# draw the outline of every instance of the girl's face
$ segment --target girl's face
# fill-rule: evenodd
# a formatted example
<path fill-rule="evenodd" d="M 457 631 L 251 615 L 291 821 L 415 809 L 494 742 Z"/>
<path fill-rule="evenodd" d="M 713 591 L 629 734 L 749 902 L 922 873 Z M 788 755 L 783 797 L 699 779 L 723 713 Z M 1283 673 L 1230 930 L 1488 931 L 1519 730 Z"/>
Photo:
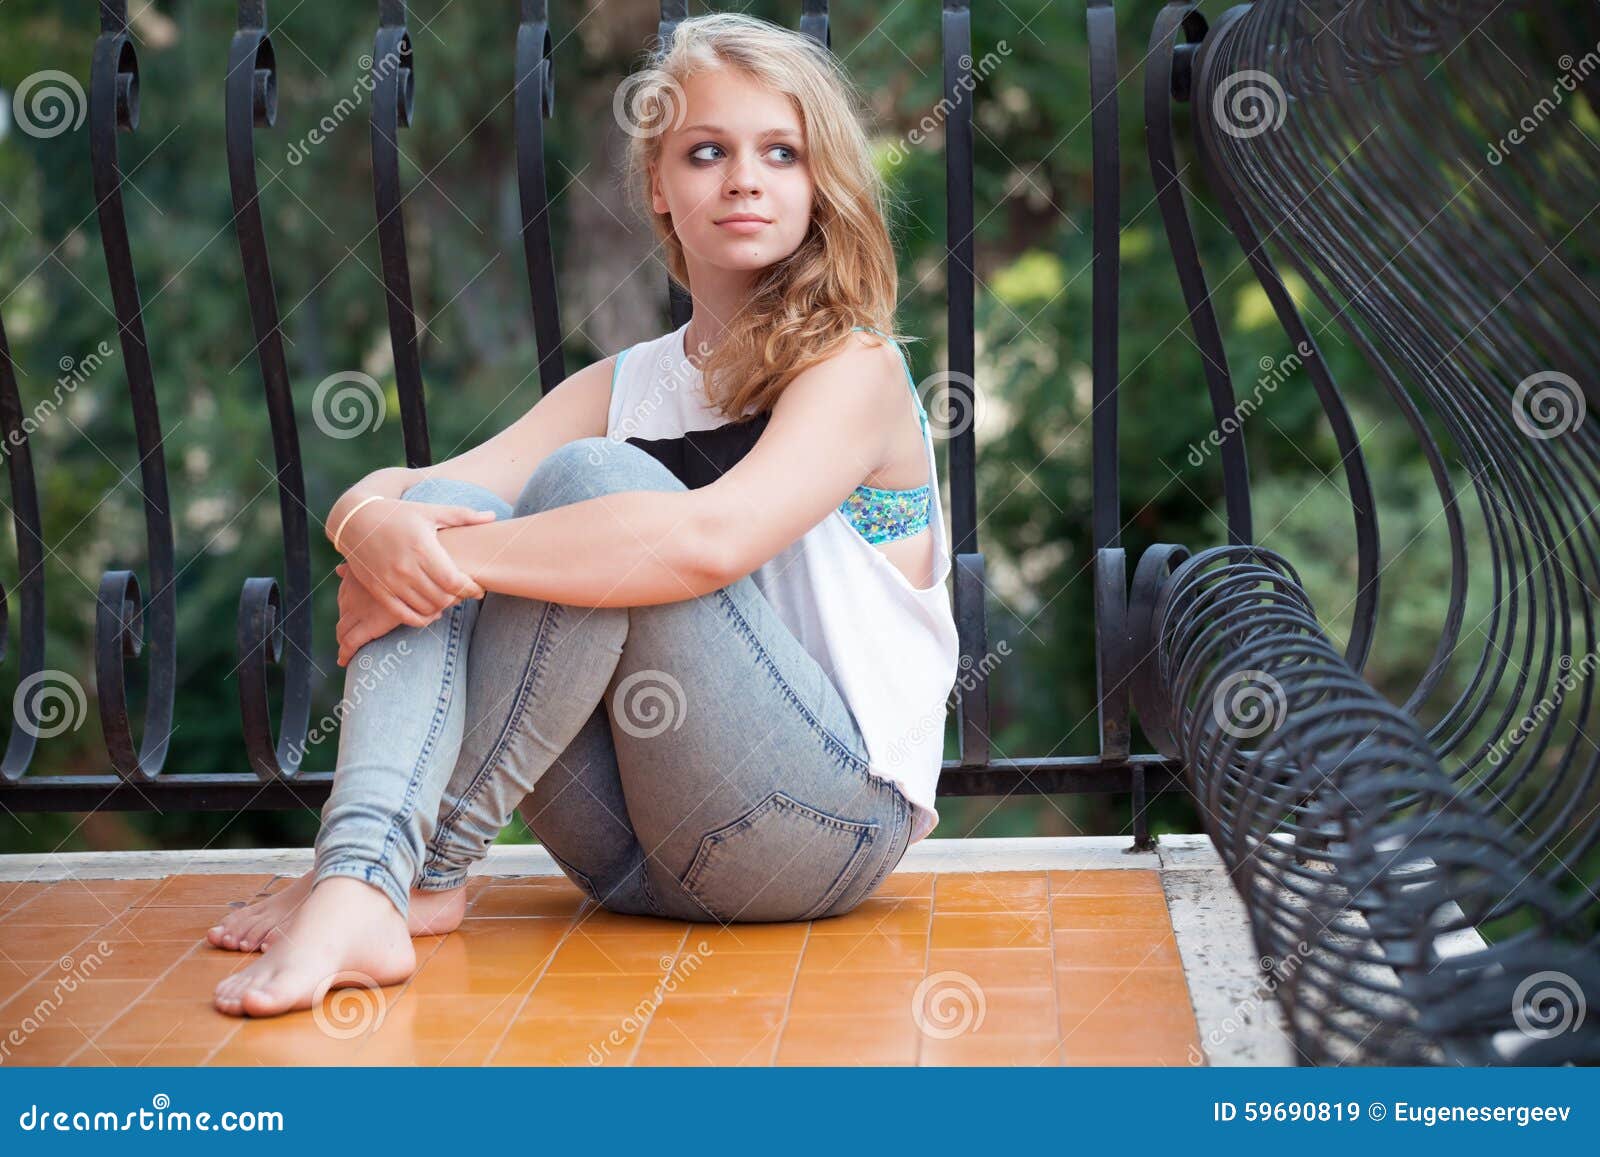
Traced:
<path fill-rule="evenodd" d="M 811 218 L 814 191 L 801 123 L 788 97 L 765 88 L 739 72 L 721 69 L 694 75 L 685 85 L 686 114 L 681 127 L 667 134 L 658 163 L 652 170 L 652 204 L 656 212 L 669 214 L 692 273 L 698 267 L 753 273 L 791 255 L 806 237 Z"/>

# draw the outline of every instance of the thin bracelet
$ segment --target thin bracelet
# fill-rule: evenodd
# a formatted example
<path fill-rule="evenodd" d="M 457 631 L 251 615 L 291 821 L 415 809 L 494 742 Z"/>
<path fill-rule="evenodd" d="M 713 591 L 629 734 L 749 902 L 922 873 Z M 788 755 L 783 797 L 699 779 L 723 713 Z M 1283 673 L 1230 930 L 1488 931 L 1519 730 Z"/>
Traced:
<path fill-rule="evenodd" d="M 343 530 L 355 513 L 367 504 L 385 497 L 384 495 L 372 495 L 358 502 L 342 519 L 332 538 L 332 542 L 335 548 L 339 553 L 344 554 L 343 550 L 339 543 L 339 538 Z"/>

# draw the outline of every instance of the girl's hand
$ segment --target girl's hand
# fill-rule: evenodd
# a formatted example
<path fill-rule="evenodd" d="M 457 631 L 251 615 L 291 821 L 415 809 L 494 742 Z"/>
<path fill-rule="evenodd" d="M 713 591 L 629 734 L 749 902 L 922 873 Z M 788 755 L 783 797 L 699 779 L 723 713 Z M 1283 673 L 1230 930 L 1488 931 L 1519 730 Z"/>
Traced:
<path fill-rule="evenodd" d="M 340 667 L 346 666 L 360 648 L 370 641 L 384 636 L 400 624 L 400 620 L 387 611 L 364 585 L 353 577 L 348 563 L 341 563 L 334 569 L 341 579 L 338 595 L 339 617 L 336 632 L 339 650 L 337 662 Z"/>
<path fill-rule="evenodd" d="M 438 529 L 494 521 L 494 513 L 461 506 L 396 500 L 370 503 L 356 512 L 344 526 L 340 535 L 351 574 L 397 622 L 420 627 L 434 620 L 439 614 L 462 599 L 484 597 L 484 589 L 456 565 L 437 538 Z"/>

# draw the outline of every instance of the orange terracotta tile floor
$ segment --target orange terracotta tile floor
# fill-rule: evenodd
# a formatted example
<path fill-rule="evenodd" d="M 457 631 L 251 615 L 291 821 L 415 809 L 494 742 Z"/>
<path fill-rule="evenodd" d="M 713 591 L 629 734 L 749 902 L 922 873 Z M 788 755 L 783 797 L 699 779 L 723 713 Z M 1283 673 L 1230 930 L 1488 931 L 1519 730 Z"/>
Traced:
<path fill-rule="evenodd" d="M 717 926 L 608 914 L 561 877 L 476 877 L 469 882 L 467 917 L 457 932 L 417 940 L 419 970 L 403 987 L 333 989 L 318 1007 L 272 1019 L 242 1020 L 219 1014 L 209 1002 L 216 981 L 254 957 L 212 948 L 203 933 L 227 908 L 288 882 L 269 875 L 179 875 L 160 880 L 69 880 L 51 883 L 0 883 L 0 1065 L 591 1065 L 1095 1065 L 1188 1065 L 1199 1055 L 1196 1024 L 1158 873 L 1130 870 L 892 874 L 879 891 L 848 915 L 808 923 Z"/>

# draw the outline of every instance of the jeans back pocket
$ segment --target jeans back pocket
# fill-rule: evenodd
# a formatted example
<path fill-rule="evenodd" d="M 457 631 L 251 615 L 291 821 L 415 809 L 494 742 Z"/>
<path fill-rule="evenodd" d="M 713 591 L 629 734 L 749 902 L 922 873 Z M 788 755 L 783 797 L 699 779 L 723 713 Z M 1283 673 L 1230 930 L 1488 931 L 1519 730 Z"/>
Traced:
<path fill-rule="evenodd" d="M 865 864 L 880 831 L 878 823 L 849 821 L 812 808 L 777 790 L 737 820 L 704 836 L 681 885 L 710 915 L 723 922 L 807 920 L 830 907 Z"/>

